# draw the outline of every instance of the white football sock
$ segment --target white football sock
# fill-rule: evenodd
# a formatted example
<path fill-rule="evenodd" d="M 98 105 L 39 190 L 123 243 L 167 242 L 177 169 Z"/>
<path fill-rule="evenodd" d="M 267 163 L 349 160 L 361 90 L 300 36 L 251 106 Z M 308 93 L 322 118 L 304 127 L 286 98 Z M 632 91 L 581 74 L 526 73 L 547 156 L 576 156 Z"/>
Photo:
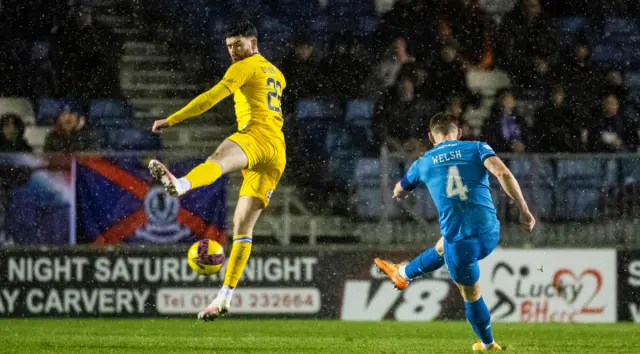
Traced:
<path fill-rule="evenodd" d="M 491 342 L 493 343 L 486 344 L 483 342 L 481 342 L 483 347 L 485 350 L 488 349 L 489 346 L 495 343 L 495 341 Z"/>
<path fill-rule="evenodd" d="M 175 187 L 179 189 L 179 194 L 181 194 L 185 193 L 191 189 L 191 182 L 187 179 L 184 177 L 177 179 L 178 185 Z"/>
<path fill-rule="evenodd" d="M 410 280 L 407 275 L 406 272 L 406 265 L 401 265 L 399 269 L 399 273 L 401 277 L 402 277 L 406 280 Z"/>

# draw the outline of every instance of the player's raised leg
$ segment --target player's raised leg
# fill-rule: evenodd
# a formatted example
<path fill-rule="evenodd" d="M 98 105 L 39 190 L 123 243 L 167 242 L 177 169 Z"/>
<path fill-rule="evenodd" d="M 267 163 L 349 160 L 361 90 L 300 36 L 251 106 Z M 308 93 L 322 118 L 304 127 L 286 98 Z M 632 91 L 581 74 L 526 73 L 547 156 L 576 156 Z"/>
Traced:
<path fill-rule="evenodd" d="M 174 196 L 180 196 L 193 189 L 212 184 L 224 174 L 243 169 L 248 165 L 248 159 L 245 153 L 237 143 L 227 139 L 221 143 L 212 156 L 189 172 L 185 177 L 180 178 L 176 178 L 163 164 L 156 160 L 151 160 L 149 164 L 149 169 L 153 178 L 163 183 L 168 193 Z"/>
<path fill-rule="evenodd" d="M 375 264 L 391 279 L 397 289 L 402 290 L 407 288 L 411 280 L 430 273 L 442 267 L 445 263 L 443 255 L 443 238 L 441 237 L 434 247 L 426 250 L 408 264 L 401 264 L 389 262 L 378 258 L 374 259 Z"/>
<path fill-rule="evenodd" d="M 250 255 L 252 246 L 252 236 L 255 225 L 265 205 L 261 199 L 249 196 L 240 196 L 235 211 L 233 221 L 233 244 L 228 260 L 223 286 L 211 304 L 205 309 L 199 313 L 198 318 L 205 320 L 213 320 L 229 311 L 230 306 L 234 291 L 237 286 Z"/>

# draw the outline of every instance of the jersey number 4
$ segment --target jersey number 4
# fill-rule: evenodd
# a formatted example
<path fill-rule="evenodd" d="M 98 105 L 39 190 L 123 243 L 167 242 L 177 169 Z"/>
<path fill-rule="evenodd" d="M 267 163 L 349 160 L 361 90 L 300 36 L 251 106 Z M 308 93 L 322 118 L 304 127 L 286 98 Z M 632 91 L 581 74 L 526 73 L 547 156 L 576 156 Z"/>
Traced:
<path fill-rule="evenodd" d="M 458 196 L 460 200 L 465 201 L 467 197 L 468 188 L 462 182 L 457 166 L 450 166 L 448 171 L 447 184 L 446 189 L 447 197 L 453 197 Z"/>
<path fill-rule="evenodd" d="M 273 77 L 269 77 L 266 84 L 271 89 L 267 93 L 267 104 L 269 109 L 278 113 L 282 113 L 281 109 L 282 87 L 281 83 Z M 277 106 L 273 104 L 274 98 L 277 102 Z"/>

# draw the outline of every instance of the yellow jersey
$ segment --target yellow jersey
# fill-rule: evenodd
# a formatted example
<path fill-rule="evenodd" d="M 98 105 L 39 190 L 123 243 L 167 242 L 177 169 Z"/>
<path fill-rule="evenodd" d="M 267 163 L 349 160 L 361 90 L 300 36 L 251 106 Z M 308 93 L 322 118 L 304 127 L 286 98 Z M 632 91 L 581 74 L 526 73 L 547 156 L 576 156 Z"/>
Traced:
<path fill-rule="evenodd" d="M 239 132 L 253 128 L 261 128 L 282 135 L 283 117 L 281 101 L 283 91 L 286 86 L 286 81 L 280 70 L 260 54 L 256 54 L 235 63 L 230 66 L 220 83 L 226 87 L 234 96 L 236 118 Z"/>

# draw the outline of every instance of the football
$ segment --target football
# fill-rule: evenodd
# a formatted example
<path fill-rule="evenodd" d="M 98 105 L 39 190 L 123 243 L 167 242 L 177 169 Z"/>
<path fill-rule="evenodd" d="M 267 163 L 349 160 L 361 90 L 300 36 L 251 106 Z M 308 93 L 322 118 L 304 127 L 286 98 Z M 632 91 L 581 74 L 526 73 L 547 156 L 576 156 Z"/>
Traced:
<path fill-rule="evenodd" d="M 198 241 L 191 246 L 188 251 L 188 265 L 197 273 L 203 275 L 213 275 L 220 271 L 225 259 L 223 247 L 218 242 L 208 239 L 204 239 Z"/>

